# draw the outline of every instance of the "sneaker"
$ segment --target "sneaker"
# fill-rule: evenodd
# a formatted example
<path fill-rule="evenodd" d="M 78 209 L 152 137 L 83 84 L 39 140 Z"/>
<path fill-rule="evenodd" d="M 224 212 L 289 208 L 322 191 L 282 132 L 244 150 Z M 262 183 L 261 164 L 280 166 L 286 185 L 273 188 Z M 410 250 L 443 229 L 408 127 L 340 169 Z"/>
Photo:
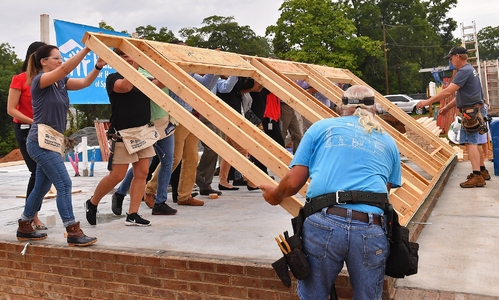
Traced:
<path fill-rule="evenodd" d="M 481 175 L 484 179 L 485 180 L 490 180 L 491 178 L 491 177 L 487 169 L 486 169 L 482 171 L 481 170 Z"/>
<path fill-rule="evenodd" d="M 150 226 L 151 224 L 151 222 L 147 220 L 142 218 L 138 213 L 134 213 L 130 214 L 127 213 L 126 215 L 127 215 L 125 223 L 126 226 Z"/>
<path fill-rule="evenodd" d="M 481 187 L 485 186 L 486 184 L 485 180 L 482 175 L 479 175 L 471 173 L 471 174 L 467 176 L 467 180 L 464 182 L 460 183 L 460 185 L 462 188 L 466 188 Z"/>
<path fill-rule="evenodd" d="M 121 215 L 122 213 L 122 207 L 123 201 L 125 196 L 117 193 L 115 192 L 112 196 L 112 212 L 116 215 Z"/>
<path fill-rule="evenodd" d="M 86 218 L 90 225 L 96 225 L 96 217 L 97 211 L 97 207 L 98 206 L 91 204 L 90 199 L 85 202 Z"/>
<path fill-rule="evenodd" d="M 177 212 L 177 210 L 172 208 L 164 202 L 163 202 L 159 204 L 157 204 L 155 203 L 153 208 L 152 211 L 152 215 L 175 215 Z"/>
<path fill-rule="evenodd" d="M 192 197 L 190 197 L 184 200 L 178 200 L 178 205 L 182 205 L 197 206 L 203 206 L 204 204 L 204 202 L 200 200 L 198 200 Z"/>

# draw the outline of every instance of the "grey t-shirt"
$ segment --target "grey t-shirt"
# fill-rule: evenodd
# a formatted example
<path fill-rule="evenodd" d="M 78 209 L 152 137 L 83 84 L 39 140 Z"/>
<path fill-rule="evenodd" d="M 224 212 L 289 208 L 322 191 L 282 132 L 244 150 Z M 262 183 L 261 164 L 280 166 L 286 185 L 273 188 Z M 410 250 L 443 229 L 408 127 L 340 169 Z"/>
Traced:
<path fill-rule="evenodd" d="M 479 103 L 483 103 L 482 89 L 478 73 L 470 64 L 466 64 L 460 69 L 456 73 L 452 82 L 460 87 L 456 93 L 456 104 L 457 108 L 460 108 L 473 105 Z"/>
<path fill-rule="evenodd" d="M 32 79 L 31 88 L 33 111 L 34 121 L 27 138 L 38 141 L 38 129 L 37 124 L 44 124 L 48 125 L 63 134 L 66 128 L 67 115 L 69 107 L 69 98 L 66 85 L 69 78 L 66 77 L 47 87 L 42 89 L 40 87 L 40 78 L 43 73 L 40 73 Z"/>

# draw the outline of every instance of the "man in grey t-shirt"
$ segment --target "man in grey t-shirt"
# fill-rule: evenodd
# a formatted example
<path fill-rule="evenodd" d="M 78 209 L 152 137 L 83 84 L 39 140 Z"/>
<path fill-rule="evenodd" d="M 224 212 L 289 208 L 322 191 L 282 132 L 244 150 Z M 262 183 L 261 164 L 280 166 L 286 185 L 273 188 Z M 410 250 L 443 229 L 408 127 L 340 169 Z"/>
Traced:
<path fill-rule="evenodd" d="M 486 112 L 484 106 L 483 94 L 479 77 L 477 71 L 467 61 L 467 50 L 463 47 L 458 46 L 452 48 L 445 57 L 457 70 L 451 83 L 438 94 L 418 103 L 416 107 L 420 108 L 452 96 L 455 91 L 456 95 L 454 99 L 439 109 L 439 114 L 444 114 L 451 108 L 456 107 L 460 109 L 464 107 L 468 107 L 478 105 L 483 116 Z M 472 168 L 472 172 L 467 178 L 465 182 L 459 183 L 462 188 L 484 187 L 486 184 L 485 180 L 490 180 L 490 176 L 484 164 L 484 159 L 478 147 L 478 132 L 468 132 L 462 128 L 460 132 L 460 144 L 464 144 L 466 148 Z"/>

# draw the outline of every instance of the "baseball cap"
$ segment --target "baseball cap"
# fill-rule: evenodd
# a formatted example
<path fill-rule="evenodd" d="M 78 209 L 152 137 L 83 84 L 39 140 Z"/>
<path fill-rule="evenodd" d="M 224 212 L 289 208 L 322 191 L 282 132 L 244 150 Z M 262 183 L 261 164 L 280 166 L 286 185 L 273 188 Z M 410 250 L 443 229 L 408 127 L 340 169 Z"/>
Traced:
<path fill-rule="evenodd" d="M 454 46 L 444 58 L 447 59 L 448 59 L 452 56 L 458 54 L 466 54 L 467 52 L 467 51 L 464 47 L 458 46 L 455 47 Z"/>

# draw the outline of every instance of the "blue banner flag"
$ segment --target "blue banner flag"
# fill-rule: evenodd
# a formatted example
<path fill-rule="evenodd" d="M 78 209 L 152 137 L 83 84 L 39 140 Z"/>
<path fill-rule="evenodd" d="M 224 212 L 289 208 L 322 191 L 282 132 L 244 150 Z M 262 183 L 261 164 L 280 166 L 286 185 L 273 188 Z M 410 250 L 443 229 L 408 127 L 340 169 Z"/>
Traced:
<path fill-rule="evenodd" d="M 81 41 L 86 32 L 99 32 L 105 34 L 129 37 L 126 33 L 112 31 L 101 28 L 72 23 L 59 20 L 54 20 L 54 24 L 56 37 L 56 42 L 64 62 L 84 48 L 84 46 Z M 116 72 L 111 66 L 106 65 L 92 85 L 84 89 L 76 91 L 69 91 L 70 104 L 109 104 L 109 99 L 105 88 L 106 78 L 108 74 Z M 67 76 L 71 78 L 85 78 L 89 72 L 93 69 L 97 61 L 98 57 L 95 53 L 90 52 L 72 72 Z"/>

